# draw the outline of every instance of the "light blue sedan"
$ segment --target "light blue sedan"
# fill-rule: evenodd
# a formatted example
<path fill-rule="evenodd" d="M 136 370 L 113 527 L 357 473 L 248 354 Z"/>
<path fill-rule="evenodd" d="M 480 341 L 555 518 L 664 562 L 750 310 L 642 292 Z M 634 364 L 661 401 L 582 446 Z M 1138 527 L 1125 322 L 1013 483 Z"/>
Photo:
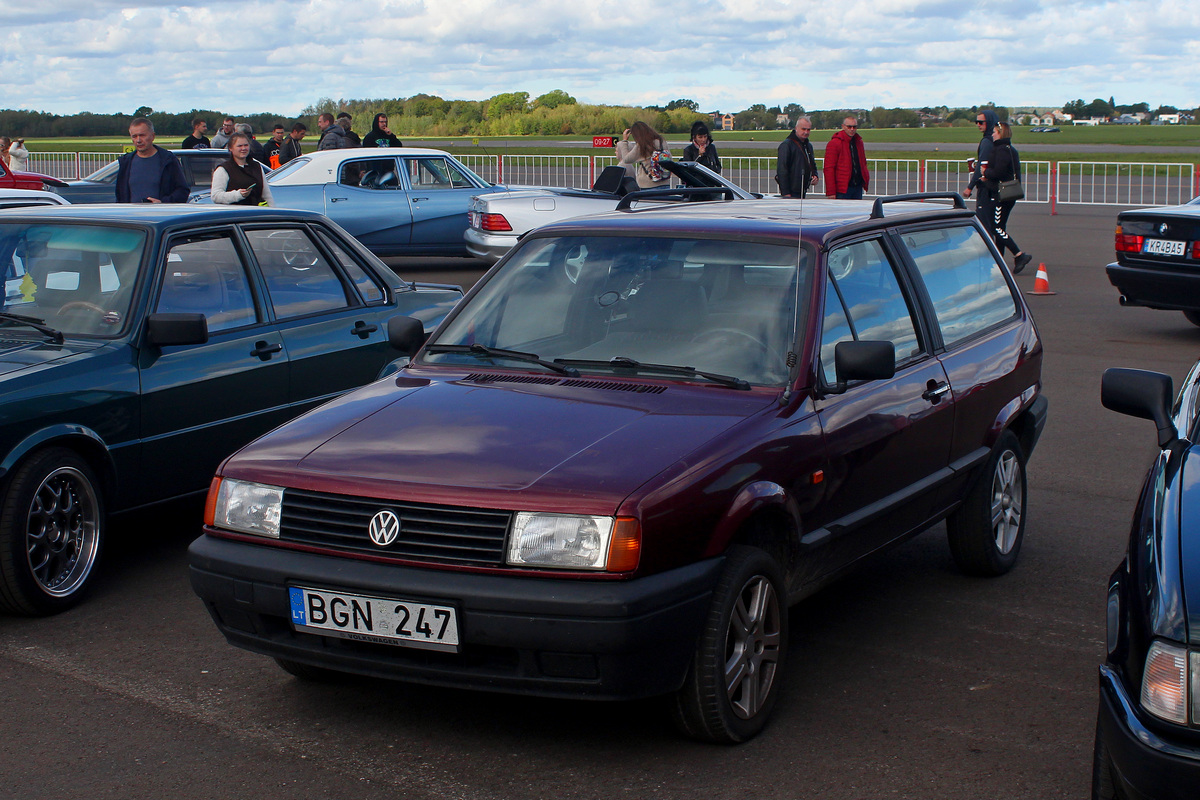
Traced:
<path fill-rule="evenodd" d="M 446 152 L 430 149 L 408 148 L 358 148 L 312 153 L 295 159 L 270 175 L 269 182 L 276 206 L 320 212 L 333 219 L 377 255 L 467 255 L 463 236 L 468 223 L 468 207 L 473 196 L 507 188 L 489 184 Z"/>

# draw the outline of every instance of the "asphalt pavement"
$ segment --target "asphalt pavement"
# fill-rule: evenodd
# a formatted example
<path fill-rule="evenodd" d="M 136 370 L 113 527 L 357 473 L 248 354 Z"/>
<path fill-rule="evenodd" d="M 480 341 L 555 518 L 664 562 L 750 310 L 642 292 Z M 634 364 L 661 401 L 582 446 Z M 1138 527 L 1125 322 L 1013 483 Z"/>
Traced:
<path fill-rule="evenodd" d="M 7 735 L 0 739 L 0 796 L 18 798 L 288 798 L 459 798 L 507 800 L 534 798 L 1037 798 L 1080 798 L 1089 790 L 1098 665 L 1103 657 L 1105 586 L 1123 551 L 1138 487 L 1155 451 L 1153 424 L 1104 411 L 1099 402 L 1100 374 L 1109 365 L 1165 370 L 1179 381 L 1200 352 L 1200 331 L 1178 313 L 1119 307 L 1102 269 L 1111 257 L 1115 207 L 1018 207 L 1009 230 L 1035 258 L 1017 282 L 1028 291 L 1042 261 L 1056 295 L 1027 297 L 1045 342 L 1044 386 L 1050 402 L 1050 421 L 1029 466 L 1028 526 L 1020 563 L 1010 575 L 988 580 L 965 578 L 954 569 L 941 525 L 872 562 L 792 610 L 793 651 L 773 721 L 759 738 L 738 748 L 700 745 L 677 737 L 655 703 L 598 704 L 529 699 L 356 679 L 328 686 L 298 682 L 266 659 L 225 645 L 187 583 L 185 550 L 199 528 L 199 504 L 185 503 L 143 514 L 116 527 L 96 591 L 86 604 L 54 619 L 0 619 L 0 715 Z M 396 259 L 393 266 L 407 278 L 470 284 L 483 272 L 477 261 Z"/>

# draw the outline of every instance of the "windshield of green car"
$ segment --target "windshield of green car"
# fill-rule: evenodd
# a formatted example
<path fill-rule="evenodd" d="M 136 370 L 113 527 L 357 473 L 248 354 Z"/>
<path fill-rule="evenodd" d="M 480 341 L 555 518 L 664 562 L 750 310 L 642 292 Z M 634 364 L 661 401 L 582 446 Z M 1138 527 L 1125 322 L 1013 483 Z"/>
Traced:
<path fill-rule="evenodd" d="M 475 363 L 487 359 L 504 368 L 522 367 L 514 358 L 489 357 L 477 347 L 470 351 L 446 352 L 435 346 L 470 346 L 517 351 L 589 371 L 604 370 L 594 362 L 611 362 L 617 372 L 636 362 L 641 375 L 654 371 L 640 365 L 674 365 L 738 378 L 755 385 L 782 386 L 788 378 L 788 355 L 795 347 L 798 308 L 805 309 L 810 288 L 811 260 L 807 247 L 798 252 L 797 245 L 694 238 L 609 236 L 544 237 L 526 242 L 457 314 L 422 357 L 424 363 Z"/>
<path fill-rule="evenodd" d="M 5 291 L 3 312 L 39 320 L 66 335 L 101 336 L 118 336 L 125 327 L 147 241 L 146 231 L 127 227 L 65 224 L 0 223 L 0 268 L 3 272 Z"/>

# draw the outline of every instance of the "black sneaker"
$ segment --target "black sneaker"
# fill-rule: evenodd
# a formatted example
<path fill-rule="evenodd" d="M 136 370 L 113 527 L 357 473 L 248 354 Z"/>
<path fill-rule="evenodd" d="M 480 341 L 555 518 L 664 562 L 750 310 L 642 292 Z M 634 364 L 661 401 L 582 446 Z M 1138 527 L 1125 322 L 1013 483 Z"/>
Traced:
<path fill-rule="evenodd" d="M 1019 274 L 1032 259 L 1032 256 L 1027 253 L 1023 253 L 1015 258 L 1013 272 L 1015 274 Z"/>

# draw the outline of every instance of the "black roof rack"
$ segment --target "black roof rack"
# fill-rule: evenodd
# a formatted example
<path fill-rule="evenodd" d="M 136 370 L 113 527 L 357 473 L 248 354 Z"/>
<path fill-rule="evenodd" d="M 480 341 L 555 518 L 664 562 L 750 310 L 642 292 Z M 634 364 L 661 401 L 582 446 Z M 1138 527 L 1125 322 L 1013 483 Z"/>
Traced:
<path fill-rule="evenodd" d="M 634 201 L 650 199 L 657 197 L 665 197 L 720 194 L 724 195 L 724 200 L 731 201 L 737 199 L 734 190 L 729 187 L 709 187 L 673 188 L 667 187 L 648 189 L 642 189 L 628 194 L 621 198 L 615 210 L 628 210 Z"/>
<path fill-rule="evenodd" d="M 887 203 L 910 201 L 921 201 L 935 199 L 948 199 L 953 201 L 956 208 L 965 210 L 966 206 L 963 196 L 956 192 L 924 192 L 882 197 L 877 198 L 874 202 L 870 216 L 871 220 L 884 218 L 883 205 Z"/>

